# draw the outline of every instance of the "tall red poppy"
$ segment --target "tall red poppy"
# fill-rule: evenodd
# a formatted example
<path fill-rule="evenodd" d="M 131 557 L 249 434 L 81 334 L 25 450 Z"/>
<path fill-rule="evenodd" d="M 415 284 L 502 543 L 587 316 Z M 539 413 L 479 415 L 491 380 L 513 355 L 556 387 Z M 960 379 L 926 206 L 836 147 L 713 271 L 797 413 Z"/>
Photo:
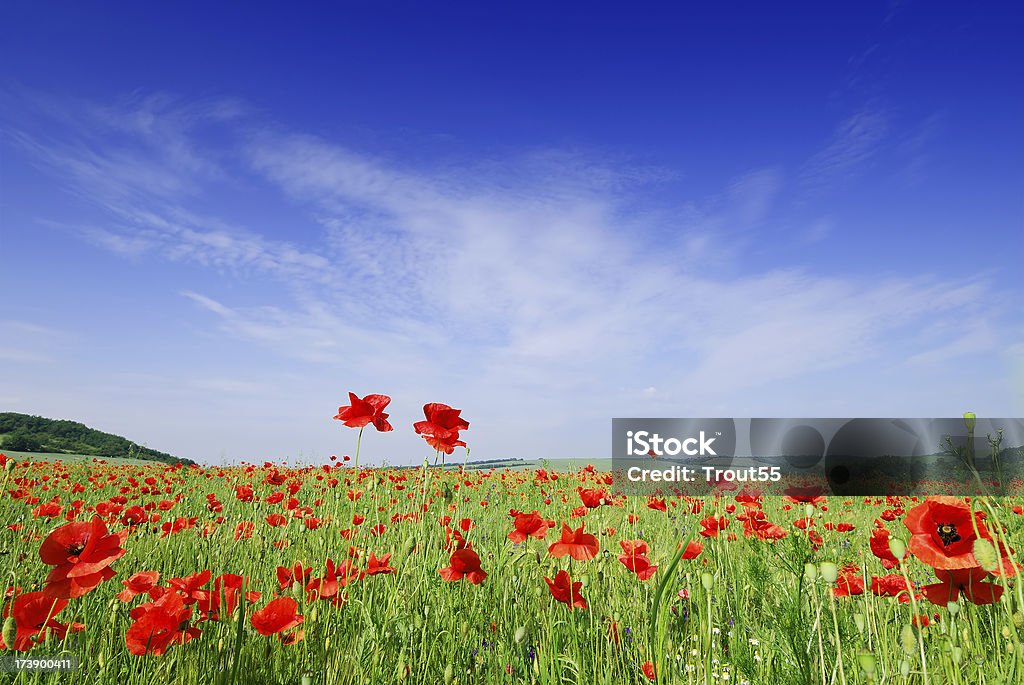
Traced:
<path fill-rule="evenodd" d="M 477 553 L 469 548 L 463 548 L 452 553 L 450 559 L 450 566 L 442 569 L 438 572 L 445 581 L 455 581 L 465 578 L 474 584 L 480 584 L 485 580 L 488 574 L 481 569 L 481 561 Z"/>
<path fill-rule="evenodd" d="M 556 600 L 565 604 L 569 607 L 570 611 L 574 608 L 586 609 L 588 606 L 580 591 L 583 582 L 570 582 L 570 575 L 564 570 L 560 570 L 556 575 L 555 579 L 544 578 L 552 595 Z"/>
<path fill-rule="evenodd" d="M 109 566 L 127 552 L 121 547 L 128 535 L 127 530 L 114 534 L 108 534 L 106 525 L 98 515 L 88 522 L 74 522 L 60 527 L 50 533 L 40 546 L 39 555 L 43 563 L 55 567 L 49 574 L 43 591 L 51 597 L 68 598 L 80 597 L 116 574 Z"/>
<path fill-rule="evenodd" d="M 134 655 L 163 655 L 172 644 L 183 644 L 200 635 L 200 629 L 190 626 L 193 608 L 185 605 L 181 596 L 174 592 L 167 592 L 154 602 L 148 602 L 132 610 L 130 615 L 134 622 L 127 630 L 125 638 L 127 648 Z"/>
<path fill-rule="evenodd" d="M 398 570 L 390 566 L 390 559 L 392 555 L 389 553 L 377 558 L 373 552 L 370 552 L 367 562 L 366 569 L 361 573 L 361 577 L 383 574 L 396 574 Z"/>
<path fill-rule="evenodd" d="M 429 403 L 423 406 L 425 420 L 414 423 L 414 431 L 423 437 L 431 447 L 446 454 L 451 454 L 456 446 L 466 446 L 466 442 L 459 440 L 459 431 L 469 429 L 469 423 L 460 416 L 461 411 L 440 403 Z"/>
<path fill-rule="evenodd" d="M 516 512 L 513 515 L 515 519 L 515 529 L 508 534 L 508 539 L 517 544 L 523 542 L 529 537 L 533 537 L 540 540 L 544 539 L 549 529 L 553 524 L 540 516 L 539 512 L 536 510 L 530 513 Z"/>
<path fill-rule="evenodd" d="M 628 569 L 637 575 L 638 579 L 642 581 L 651 578 L 657 570 L 658 566 L 652 563 L 648 556 L 648 547 L 646 542 L 642 540 L 619 540 L 624 553 L 618 556 L 619 561 Z"/>
<path fill-rule="evenodd" d="M 912 534 L 908 543 L 909 550 L 923 562 L 937 569 L 967 569 L 980 566 L 973 552 L 973 545 L 978 536 L 972 523 L 970 507 L 961 499 L 948 496 L 930 497 L 922 504 L 907 512 L 904 522 Z M 987 529 L 979 516 L 975 522 L 981 538 L 990 539 Z"/>
<path fill-rule="evenodd" d="M 17 596 L 13 602 L 13 608 L 9 605 L 5 606 L 4 617 L 13 616 L 17 631 L 12 645 L 5 644 L 4 639 L 0 635 L 0 649 L 13 649 L 19 651 L 27 651 L 45 639 L 48 633 L 52 633 L 63 640 L 69 628 L 74 631 L 81 631 L 84 627 L 80 624 L 65 625 L 55 620 L 55 616 L 68 605 L 67 600 L 55 598 L 42 592 L 32 592 Z"/>
<path fill-rule="evenodd" d="M 549 554 L 553 557 L 558 558 L 567 555 L 578 561 L 585 561 L 595 557 L 599 549 L 599 545 L 595 536 L 584 532 L 584 527 L 582 526 L 574 531 L 567 524 L 563 523 L 561 538 L 549 546 Z"/>
<path fill-rule="evenodd" d="M 362 428 L 371 423 L 380 432 L 392 432 L 393 428 L 387 420 L 389 414 L 383 411 L 392 399 L 388 396 L 379 394 L 370 394 L 361 399 L 353 393 L 349 392 L 350 405 L 339 407 L 338 412 L 334 419 L 342 421 L 347 427 Z"/>
<path fill-rule="evenodd" d="M 159 571 L 142 571 L 134 574 L 127 579 L 121 582 L 126 588 L 116 595 L 122 602 L 128 602 L 138 594 L 150 592 L 155 587 L 160 575 Z"/>
<path fill-rule="evenodd" d="M 579 488 L 578 493 L 582 502 L 589 510 L 609 503 L 611 498 L 605 490 L 601 489 L 589 489 Z"/>
<path fill-rule="evenodd" d="M 218 620 L 222 614 L 232 614 L 239 605 L 243 592 L 247 604 L 251 604 L 257 601 L 262 596 L 260 592 L 252 591 L 244 592 L 249 583 L 247 577 L 229 573 L 220 575 L 215 579 L 212 591 L 199 591 L 200 597 L 197 605 L 203 617 L 210 620 Z"/>
<path fill-rule="evenodd" d="M 702 529 L 699 533 L 702 536 L 707 538 L 718 537 L 719 533 L 725 529 L 730 523 L 729 519 L 723 516 L 719 517 L 710 516 L 700 521 Z"/>
<path fill-rule="evenodd" d="M 268 636 L 280 633 L 300 625 L 304 620 L 303 616 L 298 614 L 298 603 L 290 597 L 281 597 L 270 601 L 264 608 L 254 612 L 250 617 L 251 624 L 261 635 Z"/>
<path fill-rule="evenodd" d="M 940 569 L 936 571 L 936 576 L 940 582 L 924 586 L 920 589 L 931 603 L 941 606 L 945 606 L 951 601 L 956 601 L 961 594 L 974 604 L 980 605 L 991 604 L 999 600 L 1004 590 L 1003 586 L 993 583 L 983 582 L 989 574 L 979 567 L 972 568 L 944 570 Z"/>
<path fill-rule="evenodd" d="M 891 569 L 898 565 L 902 560 L 897 560 L 891 550 L 889 542 L 890 538 L 890 534 L 888 530 L 884 528 L 874 528 L 872 532 L 869 545 L 872 552 L 881 562 L 886 569 Z M 905 557 L 908 552 L 903 552 Z"/>

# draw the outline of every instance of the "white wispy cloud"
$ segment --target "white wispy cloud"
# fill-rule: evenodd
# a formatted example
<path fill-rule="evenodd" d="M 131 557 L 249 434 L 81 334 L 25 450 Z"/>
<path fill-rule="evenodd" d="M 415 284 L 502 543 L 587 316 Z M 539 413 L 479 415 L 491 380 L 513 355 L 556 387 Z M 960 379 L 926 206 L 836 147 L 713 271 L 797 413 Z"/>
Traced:
<path fill-rule="evenodd" d="M 968 278 L 951 281 L 919 274 L 880 280 L 797 269 L 736 272 L 707 268 L 714 258 L 744 244 L 735 237 L 757 229 L 770 214 L 787 180 L 779 170 L 765 169 L 742 175 L 711 198 L 694 198 L 683 212 L 634 213 L 644 185 L 663 178 L 656 170 L 616 169 L 573 154 L 532 154 L 495 163 L 469 161 L 462 167 L 429 168 L 354 152 L 340 143 L 265 125 L 231 102 L 194 107 L 157 97 L 98 109 L 88 133 L 69 137 L 87 143 L 48 142 L 30 133 L 16 135 L 18 144 L 110 214 L 110 226 L 83 228 L 82 237 L 117 254 L 160 258 L 219 270 L 259 274 L 277 292 L 273 302 L 255 304 L 206 283 L 176 288 L 221 335 L 371 386 L 373 391 L 424 393 L 442 388 L 476 406 L 484 444 L 499 449 L 521 430 L 559 430 L 616 415 L 626 401 L 671 414 L 739 403 L 744 394 L 882 359 L 893 383 L 892 365 L 934 363 L 999 341 L 993 324 L 977 321 L 989 335 L 940 346 L 922 330 L 935 321 L 958 322 L 988 294 L 985 281 Z M 804 166 L 797 183 L 805 188 L 823 189 L 867 162 L 886 133 L 886 116 L 868 108 L 842 123 L 832 141 Z M 318 226 L 319 236 L 292 238 L 282 227 L 234 217 L 231 206 L 209 202 L 220 184 L 277 191 L 301 224 Z M 188 387 L 230 397 L 265 391 L 267 382 L 235 375 L 212 375 L 182 380 Z M 204 125 L 232 126 L 232 147 L 208 155 L 196 138 Z M 790 405 L 813 410 L 813 400 L 794 394 Z M 112 129 L 117 143 L 105 144 Z"/>
<path fill-rule="evenodd" d="M 830 142 L 804 165 L 800 177 L 804 192 L 810 194 L 828 191 L 840 184 L 856 171 L 864 167 L 878 150 L 887 133 L 889 118 L 883 110 L 874 105 L 868 105 L 842 121 L 836 129 Z"/>

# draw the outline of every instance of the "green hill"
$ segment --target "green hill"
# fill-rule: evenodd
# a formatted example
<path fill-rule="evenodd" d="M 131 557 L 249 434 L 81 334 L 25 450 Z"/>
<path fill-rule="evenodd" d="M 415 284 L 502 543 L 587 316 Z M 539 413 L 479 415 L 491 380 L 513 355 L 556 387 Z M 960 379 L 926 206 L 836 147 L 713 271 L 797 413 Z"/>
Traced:
<path fill-rule="evenodd" d="M 195 463 L 188 459 L 180 458 L 139 445 L 125 438 L 93 429 L 75 421 L 50 419 L 42 417 L 10 412 L 0 413 L 0 450 L 25 452 L 88 455 L 103 457 L 129 458 L 167 463 Z"/>

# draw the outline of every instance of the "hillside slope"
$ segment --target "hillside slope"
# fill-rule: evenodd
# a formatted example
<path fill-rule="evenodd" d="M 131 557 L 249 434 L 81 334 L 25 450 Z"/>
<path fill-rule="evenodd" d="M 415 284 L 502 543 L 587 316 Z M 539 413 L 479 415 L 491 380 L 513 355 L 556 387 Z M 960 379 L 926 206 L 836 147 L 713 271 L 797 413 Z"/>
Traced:
<path fill-rule="evenodd" d="M 194 463 L 188 459 L 179 458 L 169 454 L 141 446 L 123 437 L 93 429 L 81 423 L 68 420 L 59 420 L 11 412 L 0 413 L 0 450 L 91 455 L 101 457 L 112 457 L 129 458 L 167 463 Z"/>

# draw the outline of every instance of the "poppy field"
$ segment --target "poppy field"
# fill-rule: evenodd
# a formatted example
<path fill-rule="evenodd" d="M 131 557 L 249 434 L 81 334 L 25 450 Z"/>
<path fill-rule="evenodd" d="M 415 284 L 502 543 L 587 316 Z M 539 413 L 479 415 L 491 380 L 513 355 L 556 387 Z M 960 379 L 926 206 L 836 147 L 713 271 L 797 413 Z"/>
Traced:
<path fill-rule="evenodd" d="M 74 655 L 78 666 L 64 674 L 25 670 L 0 676 L 18 683 L 429 683 L 743 683 L 752 684 L 861 683 L 1006 684 L 1024 682 L 1024 597 L 1018 553 L 1024 534 L 1024 497 L 840 497 L 801 492 L 774 498 L 732 484 L 707 497 L 618 496 L 610 475 L 590 466 L 565 474 L 550 469 L 480 470 L 464 468 L 469 422 L 447 404 L 428 404 L 412 429 L 426 440 L 428 461 L 416 468 L 360 466 L 360 453 L 378 452 L 389 430 L 386 395 L 351 396 L 336 416 L 351 454 L 300 467 L 269 463 L 206 467 L 22 460 L 0 455 L 0 569 L 4 577 L 2 654 L 41 658 Z"/>

